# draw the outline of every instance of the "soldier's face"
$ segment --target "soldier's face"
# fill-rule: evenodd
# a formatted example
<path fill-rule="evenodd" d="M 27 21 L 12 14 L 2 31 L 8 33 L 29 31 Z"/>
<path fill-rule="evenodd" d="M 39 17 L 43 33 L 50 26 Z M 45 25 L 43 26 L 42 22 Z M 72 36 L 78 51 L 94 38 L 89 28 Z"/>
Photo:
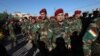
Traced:
<path fill-rule="evenodd" d="M 64 19 L 64 13 L 60 13 L 56 16 L 56 20 L 59 21 L 63 21 Z"/>
<path fill-rule="evenodd" d="M 29 20 L 30 22 L 32 18 L 29 18 Z"/>
<path fill-rule="evenodd" d="M 35 20 L 33 19 L 30 21 L 33 23 L 35 23 Z"/>
<path fill-rule="evenodd" d="M 79 18 L 81 15 L 79 14 L 74 15 Z"/>
<path fill-rule="evenodd" d="M 42 18 L 43 20 L 46 16 L 46 15 L 43 11 L 40 15 Z"/>
<path fill-rule="evenodd" d="M 68 17 L 69 16 L 65 16 L 66 20 Z"/>

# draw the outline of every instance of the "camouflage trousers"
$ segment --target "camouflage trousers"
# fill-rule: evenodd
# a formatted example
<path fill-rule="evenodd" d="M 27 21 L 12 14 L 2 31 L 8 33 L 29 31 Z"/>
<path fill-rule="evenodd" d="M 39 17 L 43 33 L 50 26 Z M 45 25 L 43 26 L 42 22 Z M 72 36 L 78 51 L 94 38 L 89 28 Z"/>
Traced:
<path fill-rule="evenodd" d="M 21 32 L 24 36 L 25 32 L 25 28 L 22 27 L 21 30 Z"/>
<path fill-rule="evenodd" d="M 10 37 L 10 40 L 16 41 L 16 37 L 15 34 L 10 34 L 9 39 Z"/>
<path fill-rule="evenodd" d="M 11 45 L 13 49 L 14 46 L 16 46 L 17 42 L 16 36 L 14 34 L 10 34 Z"/>
<path fill-rule="evenodd" d="M 84 44 L 83 47 L 84 56 L 91 56 L 91 45 L 87 44 Z"/>
<path fill-rule="evenodd" d="M 100 43 L 95 43 L 97 42 L 93 43 L 92 42 L 91 49 L 91 56 L 100 56 Z"/>

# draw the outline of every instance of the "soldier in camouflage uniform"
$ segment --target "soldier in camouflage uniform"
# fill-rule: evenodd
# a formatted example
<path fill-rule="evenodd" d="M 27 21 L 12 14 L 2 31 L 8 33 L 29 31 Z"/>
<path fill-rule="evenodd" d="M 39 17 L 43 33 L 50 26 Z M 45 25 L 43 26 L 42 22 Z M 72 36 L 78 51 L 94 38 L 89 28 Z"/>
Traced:
<path fill-rule="evenodd" d="M 10 36 L 9 37 L 12 42 L 12 47 L 15 46 L 16 40 L 17 42 L 14 30 L 14 26 L 13 28 L 14 24 L 14 20 L 12 19 L 10 19 L 8 24 L 9 34 Z"/>
<path fill-rule="evenodd" d="M 65 21 L 66 21 L 68 25 L 67 36 L 69 39 L 70 37 L 75 30 L 74 31 L 75 27 L 74 20 L 76 20 L 72 17 L 68 17 L 68 13 L 65 13 Z M 68 48 L 69 49 L 71 49 L 71 45 L 69 43 Z M 69 40 L 69 42 L 70 42 L 70 41 Z"/>
<path fill-rule="evenodd" d="M 68 12 L 67 14 L 66 12 L 64 16 L 66 20 L 69 18 Z"/>
<path fill-rule="evenodd" d="M 28 42 L 30 42 L 31 44 L 32 40 L 32 36 L 31 31 L 32 25 L 35 23 L 33 22 L 34 20 L 32 16 L 29 16 L 29 20 L 28 18 L 24 23 L 25 23 L 25 31 L 27 38 Z"/>
<path fill-rule="evenodd" d="M 33 40 L 31 41 L 35 42 L 35 34 L 37 30 L 38 32 L 38 27 L 36 22 L 36 18 L 34 17 L 33 16 L 30 20 L 30 36 L 29 34 L 30 40 Z"/>
<path fill-rule="evenodd" d="M 99 24 L 100 26 L 99 22 L 100 24 L 100 18 L 95 18 L 91 24 L 89 25 L 88 29 L 83 38 L 84 46 L 83 44 L 84 54 L 85 56 L 99 56 L 100 54 L 98 48 L 99 50 L 100 45 L 98 41 L 99 37 L 100 28 Z M 91 54 L 92 54 L 93 55 L 91 55 Z"/>
<path fill-rule="evenodd" d="M 23 35 L 25 35 L 25 19 L 23 18 L 21 18 L 21 30 Z"/>
<path fill-rule="evenodd" d="M 82 50 L 83 52 L 82 47 L 82 39 L 81 41 L 82 37 L 80 37 L 80 34 L 82 26 L 80 16 L 81 16 L 81 12 L 82 11 L 78 10 L 76 12 L 75 10 L 74 16 L 68 19 L 69 29 L 69 33 L 71 41 L 71 46 L 68 47 L 71 48 L 73 55 L 77 56 L 81 56 L 79 55 L 83 56 L 83 54 Z M 77 46 L 77 44 L 78 44 L 78 45 Z M 78 55 L 78 53 L 79 53 L 79 54 Z"/>
<path fill-rule="evenodd" d="M 30 33 L 30 22 L 28 18 L 26 17 L 25 16 L 21 26 L 25 37 L 26 37 L 26 41 L 28 41 Z"/>
<path fill-rule="evenodd" d="M 72 33 L 75 31 L 78 31 L 78 35 L 80 32 L 82 27 L 82 23 L 80 18 L 81 14 L 81 11 L 80 10 L 76 10 L 73 17 L 70 17 L 64 20 L 68 23 L 69 27 L 69 32 L 68 30 L 69 33 L 68 34 L 69 36 L 73 34 Z"/>
<path fill-rule="evenodd" d="M 49 47 L 49 45 L 50 43 L 49 43 L 49 39 L 48 39 L 48 25 L 49 25 L 49 19 L 47 18 L 47 12 L 46 12 L 46 9 L 43 9 L 40 11 L 41 18 L 42 19 L 41 22 L 39 23 L 40 24 L 40 34 L 41 34 L 41 36 L 40 39 L 41 41 L 44 41 L 46 43 L 47 47 Z M 44 12 L 44 13 L 43 13 Z M 44 14 L 44 15 L 43 15 Z"/>
<path fill-rule="evenodd" d="M 51 22 L 50 21 L 49 30 L 49 38 L 51 41 L 51 45 L 54 49 L 55 45 L 55 40 L 59 37 L 63 37 L 66 43 L 68 44 L 69 37 L 68 39 L 67 35 L 68 29 L 68 25 L 66 21 L 64 21 L 64 14 L 63 9 L 58 9 L 57 11 L 56 9 L 55 16 L 55 21 Z"/>
<path fill-rule="evenodd" d="M 72 36 L 73 30 L 74 21 L 72 17 L 71 17 L 67 19 L 66 18 L 66 23 L 67 21 L 69 28 L 69 32 L 68 30 L 69 34 L 68 32 L 69 37 L 71 34 Z"/>
<path fill-rule="evenodd" d="M 37 18 L 39 19 L 38 22 L 35 23 L 33 27 L 34 30 L 36 35 L 37 35 L 37 31 L 39 35 L 40 33 L 40 37 L 36 37 L 35 35 L 35 40 L 39 39 L 37 40 L 42 41 L 47 45 L 45 46 L 49 47 L 49 42 L 47 34 L 48 36 L 48 29 L 49 21 L 47 17 L 47 14 L 46 9 L 42 9 L 40 12 L 40 16 Z"/>
<path fill-rule="evenodd" d="M 25 19 L 21 18 L 19 19 L 20 23 L 21 27 L 20 25 L 21 29 L 21 32 L 24 36 L 24 26 L 23 28 L 24 24 L 24 20 Z"/>
<path fill-rule="evenodd" d="M 91 46 L 91 56 L 100 56 L 100 17 L 94 19 L 96 20 L 94 21 L 96 25 L 97 35 L 97 37 L 92 39 L 94 39 L 94 40 Z"/>
<path fill-rule="evenodd" d="M 81 11 L 80 10 L 76 10 L 74 14 L 73 20 L 73 24 L 72 31 L 78 31 L 78 35 L 79 34 L 82 28 L 81 15 Z"/>
<path fill-rule="evenodd" d="M 90 20 L 91 22 L 87 30 L 87 31 L 83 37 L 83 41 L 84 45 L 83 44 L 84 54 L 86 56 L 100 56 L 100 52 L 99 49 L 100 45 L 98 41 L 99 37 L 100 27 L 100 21 L 99 12 L 98 11 L 94 11 L 93 14 L 93 16 L 94 14 L 93 19 Z"/>

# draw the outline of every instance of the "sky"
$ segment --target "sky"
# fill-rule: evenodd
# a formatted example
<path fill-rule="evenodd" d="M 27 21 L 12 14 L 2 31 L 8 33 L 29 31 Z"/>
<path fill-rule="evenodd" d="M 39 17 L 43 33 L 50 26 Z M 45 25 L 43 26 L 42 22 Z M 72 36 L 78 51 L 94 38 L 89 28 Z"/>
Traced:
<path fill-rule="evenodd" d="M 60 8 L 62 8 L 63 9 L 65 13 L 69 13 L 69 15 L 72 15 L 73 14 L 75 10 L 89 11 L 93 11 L 91 10 L 95 8 L 100 8 L 100 0 L 0 0 L 0 12 L 7 11 L 9 13 L 20 12 L 25 13 L 29 13 L 33 15 L 39 15 L 39 11 L 43 8 L 46 8 L 47 10 L 47 12 L 49 16 L 53 16 L 55 11 L 56 10 Z"/>

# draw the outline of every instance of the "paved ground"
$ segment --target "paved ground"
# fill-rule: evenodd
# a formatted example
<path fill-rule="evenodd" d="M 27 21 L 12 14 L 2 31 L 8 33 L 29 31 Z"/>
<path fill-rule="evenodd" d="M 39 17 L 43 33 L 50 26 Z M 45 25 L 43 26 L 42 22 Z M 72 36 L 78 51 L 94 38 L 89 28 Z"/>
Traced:
<path fill-rule="evenodd" d="M 8 54 L 10 54 L 12 56 L 33 56 L 34 51 L 31 50 L 33 50 L 32 45 L 32 44 L 25 41 L 25 37 L 20 34 L 18 35 L 17 36 L 17 40 L 18 40 L 17 44 L 13 47 L 12 48 L 11 42 L 8 38 L 6 39 L 4 44 L 6 49 L 7 49 Z M 33 52 L 33 53 L 32 54 L 32 52 Z"/>

